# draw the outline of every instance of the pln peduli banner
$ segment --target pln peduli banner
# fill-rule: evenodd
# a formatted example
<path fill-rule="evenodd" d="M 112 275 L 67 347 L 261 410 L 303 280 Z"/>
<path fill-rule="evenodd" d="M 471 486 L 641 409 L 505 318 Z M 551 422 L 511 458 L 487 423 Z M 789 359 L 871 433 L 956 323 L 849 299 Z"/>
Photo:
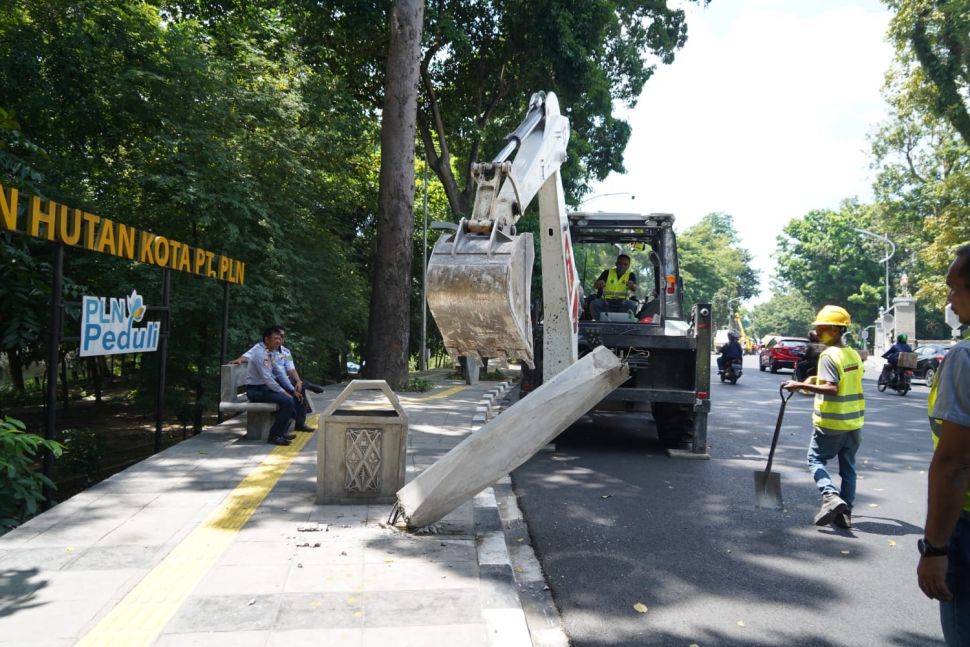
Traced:
<path fill-rule="evenodd" d="M 135 326 L 143 320 L 146 310 L 142 297 L 134 289 L 128 297 L 112 298 L 89 296 L 82 297 L 82 308 L 80 356 L 95 356 L 130 353 L 152 352 L 157 350 L 160 331 L 160 321 L 146 321 L 145 325 Z"/>

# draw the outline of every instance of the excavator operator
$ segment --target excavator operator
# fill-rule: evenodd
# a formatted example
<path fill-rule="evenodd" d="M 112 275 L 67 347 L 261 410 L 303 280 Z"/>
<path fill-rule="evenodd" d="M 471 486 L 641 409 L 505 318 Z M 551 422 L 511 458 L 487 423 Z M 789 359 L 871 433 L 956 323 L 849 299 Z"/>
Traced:
<path fill-rule="evenodd" d="M 636 277 L 630 268 L 631 258 L 624 253 L 617 256 L 615 268 L 604 270 L 594 284 L 594 288 L 599 292 L 598 297 L 592 300 L 590 304 L 591 315 L 594 321 L 599 321 L 603 312 L 621 312 L 626 311 L 633 315 L 636 311 L 638 306 L 637 302 L 630 299 L 630 292 L 636 291 Z"/>

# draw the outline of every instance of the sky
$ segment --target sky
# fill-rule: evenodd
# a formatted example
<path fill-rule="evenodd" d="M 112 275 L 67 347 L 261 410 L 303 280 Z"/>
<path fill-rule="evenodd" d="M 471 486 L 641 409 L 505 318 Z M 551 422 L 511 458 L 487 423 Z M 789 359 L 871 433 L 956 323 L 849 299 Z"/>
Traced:
<path fill-rule="evenodd" d="M 713 0 L 706 9 L 687 2 L 688 40 L 672 65 L 658 67 L 632 110 L 621 106 L 617 113 L 629 122 L 633 131 L 625 153 L 626 174 L 613 174 L 593 187 L 582 208 L 588 210 L 674 213 L 677 231 L 682 231 L 711 211 L 732 214 L 742 245 L 750 251 L 761 274 L 762 294 L 747 305 L 769 299 L 775 240 L 787 222 L 816 209 L 836 209 L 845 198 L 872 199 L 868 136 L 888 114 L 880 92 L 894 52 L 884 37 L 892 14 L 879 0 Z"/>

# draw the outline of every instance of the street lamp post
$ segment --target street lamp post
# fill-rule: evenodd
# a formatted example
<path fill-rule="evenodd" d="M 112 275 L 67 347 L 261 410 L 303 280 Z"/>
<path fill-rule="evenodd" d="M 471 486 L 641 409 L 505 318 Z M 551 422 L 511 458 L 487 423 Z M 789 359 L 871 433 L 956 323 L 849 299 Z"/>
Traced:
<path fill-rule="evenodd" d="M 736 302 L 740 302 L 742 299 L 742 297 L 735 297 L 729 299 L 726 306 L 728 313 L 728 328 L 730 329 L 733 322 L 733 312 L 731 308 L 731 304 Z"/>
<path fill-rule="evenodd" d="M 887 313 L 890 309 L 889 286 L 889 261 L 893 256 L 895 252 L 895 245 L 887 236 L 877 234 L 867 230 L 859 228 L 853 228 L 857 233 L 874 238 L 883 242 L 886 246 L 886 256 L 878 262 L 885 263 L 885 306 Z"/>
<path fill-rule="evenodd" d="M 420 349 L 419 369 L 423 371 L 427 370 L 427 290 L 426 286 L 427 278 L 427 241 L 428 219 L 428 187 L 427 160 L 423 168 L 423 215 L 424 219 L 423 228 L 423 253 L 422 302 L 422 325 Z"/>

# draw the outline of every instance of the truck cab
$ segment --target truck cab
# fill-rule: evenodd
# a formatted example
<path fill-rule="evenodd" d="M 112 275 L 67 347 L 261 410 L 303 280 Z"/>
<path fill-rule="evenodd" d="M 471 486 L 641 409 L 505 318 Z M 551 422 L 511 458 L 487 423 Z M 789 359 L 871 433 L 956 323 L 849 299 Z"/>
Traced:
<path fill-rule="evenodd" d="M 706 422 L 709 404 L 710 357 L 711 341 L 709 304 L 698 304 L 685 313 L 672 214 L 568 213 L 569 232 L 576 269 L 583 295 L 578 327 L 580 357 L 602 344 L 627 361 L 631 370 L 630 380 L 603 400 L 595 409 L 651 413 L 656 422 L 658 435 L 663 443 L 674 448 L 689 448 L 695 453 L 706 453 Z M 618 254 L 630 256 L 630 269 L 636 278 L 636 288 L 626 300 L 611 300 L 605 308 L 599 303 L 600 316 L 594 320 L 592 302 L 604 295 L 594 287 L 602 272 L 614 267 Z M 541 383 L 542 316 L 534 311 L 534 346 L 537 350 L 537 370 L 524 369 L 521 390 L 524 395 Z"/>

